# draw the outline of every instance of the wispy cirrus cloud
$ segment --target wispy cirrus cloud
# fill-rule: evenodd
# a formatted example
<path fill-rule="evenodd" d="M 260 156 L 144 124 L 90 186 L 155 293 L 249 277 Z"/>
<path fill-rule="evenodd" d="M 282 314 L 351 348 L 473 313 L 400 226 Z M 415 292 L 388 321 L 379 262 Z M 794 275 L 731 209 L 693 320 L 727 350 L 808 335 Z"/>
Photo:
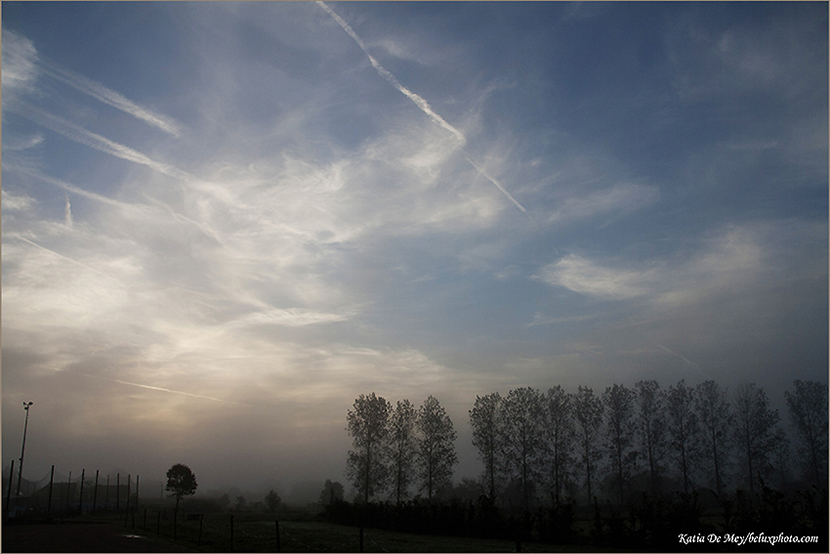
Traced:
<path fill-rule="evenodd" d="M 643 266 L 598 261 L 578 254 L 570 254 L 542 268 L 534 278 L 550 285 L 564 288 L 588 297 L 607 300 L 630 300 L 642 298 L 654 305 L 672 308 L 691 304 L 729 292 L 757 287 L 767 281 L 784 278 L 783 271 L 790 271 L 790 279 L 818 278 L 822 271 L 821 265 L 811 264 L 787 269 L 786 259 L 794 255 L 784 246 L 782 237 L 808 245 L 815 242 L 821 234 L 821 227 L 796 221 L 783 220 L 774 222 L 752 222 L 740 225 L 729 225 L 705 241 L 700 249 L 683 259 L 658 259 Z"/>
<path fill-rule="evenodd" d="M 100 83 L 94 81 L 41 57 L 32 41 L 20 34 L 3 28 L 3 50 L 2 71 L 3 87 L 9 100 L 13 99 L 16 91 L 22 90 L 34 93 L 36 81 L 44 76 L 62 82 L 78 91 L 119 110 L 177 138 L 181 136 L 181 124 L 171 118 L 139 104 Z"/>
<path fill-rule="evenodd" d="M 38 61 L 37 50 L 31 41 L 18 33 L 3 28 L 2 33 L 3 48 L 2 53 L 2 83 L 7 99 L 18 90 L 32 91 L 38 76 L 37 59 Z"/>
<path fill-rule="evenodd" d="M 646 270 L 642 271 L 609 267 L 601 265 L 581 256 L 575 254 L 571 254 L 545 267 L 537 274 L 537 279 L 550 285 L 559 286 L 584 295 L 611 300 L 624 300 L 644 296 L 652 292 L 654 284 L 658 277 L 656 270 Z"/>
<path fill-rule="evenodd" d="M 547 220 L 551 223 L 565 224 L 600 216 L 624 216 L 653 204 L 659 200 L 659 189 L 654 186 L 631 183 L 618 183 L 607 188 L 582 195 L 563 198 L 559 201 Z"/>

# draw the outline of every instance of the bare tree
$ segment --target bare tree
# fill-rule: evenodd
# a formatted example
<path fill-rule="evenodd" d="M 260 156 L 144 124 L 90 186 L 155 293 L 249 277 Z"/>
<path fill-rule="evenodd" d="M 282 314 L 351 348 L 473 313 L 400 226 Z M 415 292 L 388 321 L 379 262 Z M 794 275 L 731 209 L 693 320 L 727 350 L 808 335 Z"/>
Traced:
<path fill-rule="evenodd" d="M 779 489 L 783 490 L 788 482 L 790 477 L 790 466 L 791 462 L 790 453 L 790 441 L 783 429 L 779 427 L 775 431 L 775 436 L 773 442 L 773 451 L 771 455 L 772 473 Z"/>
<path fill-rule="evenodd" d="M 417 446 L 415 427 L 418 413 L 413 405 L 408 400 L 398 401 L 389 421 L 390 465 L 393 483 L 393 489 L 397 504 L 400 504 L 402 499 L 406 497 L 409 486 L 413 480 L 412 476 Z"/>
<path fill-rule="evenodd" d="M 827 478 L 828 446 L 828 385 L 810 381 L 794 380 L 795 392 L 786 392 L 786 402 L 797 441 L 797 449 L 805 463 L 805 473 L 810 481 L 817 485 L 825 482 Z"/>
<path fill-rule="evenodd" d="M 734 418 L 725 392 L 716 382 L 709 380 L 700 384 L 696 387 L 695 406 L 700 424 L 701 435 L 712 476 L 714 479 L 718 496 L 722 495 L 724 484 L 724 469 L 730 444 L 730 430 Z"/>
<path fill-rule="evenodd" d="M 745 480 L 749 487 L 750 494 L 754 494 L 759 477 L 768 474 L 771 468 L 769 460 L 774 450 L 775 428 L 780 418 L 777 410 L 770 409 L 768 398 L 762 389 L 752 383 L 741 385 L 737 388 L 734 395 L 735 409 L 735 415 L 734 440 L 740 451 L 740 465 Z"/>
<path fill-rule="evenodd" d="M 502 400 L 498 392 L 482 396 L 477 396 L 473 409 L 469 411 L 472 430 L 472 443 L 478 449 L 479 457 L 485 466 L 483 478 L 487 488 L 489 499 L 495 500 L 497 488 L 499 484 L 503 457 L 502 441 L 503 435 L 501 429 L 502 425 L 501 410 Z"/>
<path fill-rule="evenodd" d="M 666 452 L 666 433 L 665 400 L 666 395 L 657 382 L 653 380 L 636 382 L 638 406 L 638 421 L 637 428 L 644 457 L 649 468 L 650 483 L 652 493 L 656 493 L 659 487 L 658 479 L 663 470 L 662 461 Z"/>
<path fill-rule="evenodd" d="M 545 440 L 544 445 L 548 476 L 550 480 L 552 500 L 556 503 L 560 503 L 562 490 L 569 478 L 574 460 L 572 452 L 574 447 L 575 433 L 573 417 L 573 397 L 558 385 L 549 389 L 545 401 Z"/>
<path fill-rule="evenodd" d="M 419 475 L 422 481 L 421 489 L 427 491 L 427 497 L 431 500 L 434 493 L 443 486 L 450 485 L 453 472 L 453 466 L 458 463 L 454 445 L 456 434 L 451 420 L 437 399 L 430 395 L 419 410 L 416 424 L 420 434 L 418 438 L 419 462 Z"/>
<path fill-rule="evenodd" d="M 504 446 L 506 454 L 506 460 L 513 477 L 519 480 L 521 488 L 523 507 L 526 513 L 530 508 L 530 491 L 538 472 L 537 467 L 538 456 L 542 453 L 542 439 L 543 405 L 542 396 L 537 390 L 527 387 L 510 390 L 503 403 L 504 430 Z"/>
<path fill-rule="evenodd" d="M 686 385 L 684 380 L 680 380 L 675 388 L 670 385 L 666 400 L 666 408 L 668 438 L 673 458 L 677 466 L 677 474 L 681 477 L 685 493 L 689 492 L 691 485 L 691 478 L 699 452 L 698 439 L 700 429 L 698 417 L 694 409 L 694 389 Z"/>
<path fill-rule="evenodd" d="M 606 448 L 609 454 L 609 459 L 618 490 L 620 506 L 624 503 L 624 492 L 628 481 L 636 465 L 638 453 L 635 447 L 635 438 L 634 401 L 636 393 L 622 385 L 615 385 L 607 388 L 603 396 L 606 420 Z"/>
<path fill-rule="evenodd" d="M 596 397 L 591 388 L 580 386 L 574 400 L 574 412 L 578 450 L 581 455 L 585 474 L 586 487 L 588 502 L 592 502 L 592 478 L 596 465 L 601 458 L 601 451 L 599 445 L 599 436 L 603 419 L 603 405 L 600 398 Z"/>
<path fill-rule="evenodd" d="M 348 432 L 353 438 L 353 450 L 349 450 L 346 470 L 347 475 L 363 498 L 363 502 L 368 502 L 371 496 L 385 489 L 388 473 L 387 461 L 388 455 L 387 447 L 388 423 L 392 405 L 382 397 L 377 397 L 374 392 L 367 396 L 361 394 L 354 403 L 353 409 L 347 411 Z"/>

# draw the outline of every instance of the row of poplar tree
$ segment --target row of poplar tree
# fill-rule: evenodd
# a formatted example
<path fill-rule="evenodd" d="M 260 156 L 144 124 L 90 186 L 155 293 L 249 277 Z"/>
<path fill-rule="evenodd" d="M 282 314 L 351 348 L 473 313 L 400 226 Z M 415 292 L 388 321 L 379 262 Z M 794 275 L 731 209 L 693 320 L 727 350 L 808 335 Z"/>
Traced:
<path fill-rule="evenodd" d="M 418 410 L 407 400 L 398 401 L 395 407 L 383 398 L 372 393 L 367 396 L 361 394 L 347 414 L 348 430 L 353 439 L 354 450 L 349 450 L 346 473 L 361 498 L 366 502 L 374 495 L 390 489 L 393 498 L 399 503 L 407 497 L 410 486 L 415 483 L 431 499 L 439 489 L 451 483 L 454 466 L 458 461 L 454 445 L 456 434 L 451 420 L 437 399 L 431 395 Z"/>
<path fill-rule="evenodd" d="M 687 493 L 705 486 L 720 495 L 731 487 L 755 494 L 763 485 L 783 487 L 793 476 L 807 484 L 826 486 L 828 465 L 828 384 L 796 380 L 792 391 L 785 392 L 791 433 L 786 433 L 778 410 L 772 408 L 764 390 L 754 384 L 741 385 L 731 391 L 710 380 L 693 387 L 682 381 L 663 390 L 656 381 L 640 381 L 632 388 L 615 384 L 597 396 L 591 388 L 582 386 L 572 394 L 557 385 L 544 392 L 528 387 L 513 389 L 503 398 L 498 392 L 478 397 L 469 413 L 474 445 L 485 468 L 480 483 L 485 494 L 495 502 L 510 489 L 527 511 L 543 491 L 554 503 L 583 494 L 585 499 L 594 499 L 599 485 L 609 500 L 622 504 L 635 488 L 655 493 L 674 488 Z M 453 467 L 458 462 L 454 447 L 456 433 L 446 412 L 432 395 L 418 410 L 407 399 L 393 405 L 374 394 L 360 396 L 347 414 L 348 430 L 354 441 L 347 463 L 347 475 L 363 500 L 387 490 L 399 504 L 413 483 L 431 499 L 435 492 L 451 483 Z M 796 466 L 800 475 L 788 475 L 792 466 Z"/>

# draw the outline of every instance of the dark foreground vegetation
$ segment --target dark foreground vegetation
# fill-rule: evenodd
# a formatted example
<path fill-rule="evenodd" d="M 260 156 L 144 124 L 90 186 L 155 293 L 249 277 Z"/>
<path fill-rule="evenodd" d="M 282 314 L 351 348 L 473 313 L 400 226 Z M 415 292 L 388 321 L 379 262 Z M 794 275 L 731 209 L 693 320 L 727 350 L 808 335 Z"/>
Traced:
<path fill-rule="evenodd" d="M 112 552 L 163 551 L 240 552 L 653 552 L 828 552 L 828 496 L 826 490 L 779 492 L 766 487 L 753 497 L 741 492 L 720 497 L 703 490 L 692 493 L 641 494 L 621 508 L 608 502 L 582 506 L 570 500 L 524 512 L 521 508 L 499 507 L 482 494 L 477 500 L 447 499 L 417 499 L 406 502 L 347 502 L 340 499 L 296 509 L 283 505 L 274 511 L 225 510 L 217 499 L 195 498 L 182 502 L 178 513 L 169 502 L 147 501 L 125 513 L 100 513 L 95 516 L 57 513 L 49 517 L 21 517 L 3 525 L 3 552 Z M 816 537 L 815 542 L 797 543 L 792 542 L 741 544 L 737 540 L 757 541 L 762 534 L 766 537 Z"/>
<path fill-rule="evenodd" d="M 697 493 L 643 494 L 622 509 L 609 503 L 579 506 L 570 501 L 541 507 L 531 512 L 501 510 L 484 496 L 477 501 L 408 502 L 403 504 L 381 503 L 359 504 L 336 502 L 325 506 L 324 518 L 346 525 L 395 530 L 401 532 L 500 539 L 520 544 L 523 550 L 534 552 L 545 551 L 546 547 L 585 550 L 617 549 L 640 551 L 747 551 L 747 545 L 735 541 L 757 542 L 761 535 L 778 537 L 779 544 L 763 543 L 763 551 L 796 552 L 828 552 L 828 490 L 798 491 L 787 494 L 766 488 L 753 498 L 740 491 L 718 499 L 711 493 L 703 497 Z M 788 542 L 810 536 L 811 542 L 802 543 Z"/>

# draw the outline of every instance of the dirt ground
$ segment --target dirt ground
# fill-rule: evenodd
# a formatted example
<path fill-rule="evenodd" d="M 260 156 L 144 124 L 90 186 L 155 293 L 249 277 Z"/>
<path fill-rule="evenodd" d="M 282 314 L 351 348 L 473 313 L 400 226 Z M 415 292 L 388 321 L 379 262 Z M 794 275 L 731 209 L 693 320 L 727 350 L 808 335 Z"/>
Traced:
<path fill-rule="evenodd" d="M 2 552 L 86 552 L 90 553 L 107 552 L 113 553 L 126 552 L 196 552 L 174 543 L 157 540 L 150 534 L 146 537 L 141 537 L 133 530 L 111 522 L 68 523 L 44 524 L 3 524 L 2 529 Z"/>

